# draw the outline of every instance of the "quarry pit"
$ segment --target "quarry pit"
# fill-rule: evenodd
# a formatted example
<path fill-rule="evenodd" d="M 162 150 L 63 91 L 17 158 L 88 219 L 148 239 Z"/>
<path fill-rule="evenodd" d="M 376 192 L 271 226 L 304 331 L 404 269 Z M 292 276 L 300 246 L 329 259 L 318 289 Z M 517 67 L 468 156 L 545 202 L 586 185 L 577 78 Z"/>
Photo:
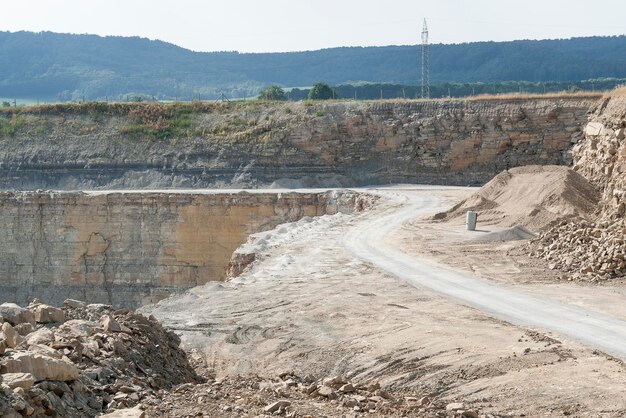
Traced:
<path fill-rule="evenodd" d="M 623 226 L 626 108 L 624 92 L 607 95 L 572 95 L 469 100 L 305 103 L 198 104 L 180 105 L 128 104 L 41 107 L 1 116 L 19 120 L 14 133 L 0 141 L 2 181 L 0 197 L 0 301 L 21 303 L 37 315 L 60 313 L 44 304 L 59 305 L 67 318 L 89 320 L 95 331 L 73 346 L 66 341 L 74 323 L 26 325 L 13 324 L 27 340 L 6 351 L 12 357 L 24 350 L 65 350 L 81 371 L 66 381 L 74 399 L 97 400 L 90 411 L 139 408 L 151 416 L 255 416 L 268 413 L 320 416 L 581 416 L 619 417 L 626 414 L 623 340 L 626 336 Z M 176 359 L 172 368 L 138 361 L 146 346 L 162 359 Z M 479 211 L 478 231 L 466 231 L 461 218 L 468 209 Z M 536 238 L 515 240 L 515 225 L 525 225 Z M 30 340 L 49 332 L 55 335 L 44 349 Z M 172 388 L 158 382 L 173 375 L 181 385 Z M 71 381 L 82 372 L 89 390 Z M 60 402 L 49 408 L 79 412 Z M 116 378 L 101 377 L 104 365 Z M 47 411 L 33 402 L 36 414 Z"/>
<path fill-rule="evenodd" d="M 0 294 L 2 298 L 24 304 L 36 297 L 57 305 L 68 297 L 121 306 L 138 307 L 201 284 L 225 279 L 230 257 L 249 235 L 304 217 L 355 211 L 356 192 L 307 191 L 299 193 L 277 192 L 276 188 L 345 187 L 397 183 L 480 185 L 507 168 L 530 164 L 571 164 L 571 146 L 582 138 L 588 112 L 597 99 L 597 94 L 550 97 L 472 100 L 306 103 L 200 103 L 161 105 L 148 103 L 61 105 L 3 109 L 0 116 L 15 125 L 15 130 L 0 142 L 0 189 L 6 190 L 1 197 L 0 229 L 5 234 L 0 255 Z M 229 193 L 227 188 L 272 188 L 261 193 Z M 198 188 L 214 188 L 208 193 Z"/>

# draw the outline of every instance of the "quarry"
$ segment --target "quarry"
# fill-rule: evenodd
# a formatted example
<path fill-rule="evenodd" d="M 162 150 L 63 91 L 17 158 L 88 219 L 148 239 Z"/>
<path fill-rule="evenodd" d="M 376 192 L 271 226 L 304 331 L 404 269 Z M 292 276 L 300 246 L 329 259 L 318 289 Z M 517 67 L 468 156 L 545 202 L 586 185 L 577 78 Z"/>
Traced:
<path fill-rule="evenodd" d="M 505 417 L 530 416 L 620 417 L 625 415 L 626 261 L 626 91 L 622 88 L 604 94 L 588 93 L 439 100 L 292 102 L 58 104 L 0 110 L 0 416 L 135 417 L 322 417 Z M 467 211 L 478 212 L 478 227 L 472 232 L 465 225 Z"/>

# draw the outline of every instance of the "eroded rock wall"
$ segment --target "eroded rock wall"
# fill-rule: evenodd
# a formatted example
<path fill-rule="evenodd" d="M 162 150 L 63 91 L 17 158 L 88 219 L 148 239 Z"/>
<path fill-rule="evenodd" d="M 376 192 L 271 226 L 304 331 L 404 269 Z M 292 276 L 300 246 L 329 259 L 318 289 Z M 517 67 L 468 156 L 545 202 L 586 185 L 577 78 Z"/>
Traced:
<path fill-rule="evenodd" d="M 5 136 L 0 139 L 0 189 L 31 189 L 46 188 L 61 189 L 211 187 L 252 187 L 274 183 L 285 186 L 345 186 L 404 182 L 466 185 L 484 183 L 504 169 L 524 165 L 562 165 L 571 163 L 570 147 L 581 138 L 589 108 L 599 99 L 594 96 L 564 96 L 553 98 L 477 100 L 302 103 L 250 103 L 175 105 L 141 104 L 91 105 L 4 110 L 0 117 L 7 127 Z"/>
<path fill-rule="evenodd" d="M 307 193 L 117 193 L 90 194 L 80 193 L 0 193 L 0 229 L 3 235 L 0 245 L 0 300 L 24 304 L 36 297 L 47 303 L 60 304 L 67 297 L 124 306 L 135 306 L 159 300 L 171 293 L 223 278 L 232 253 L 252 233 L 270 229 L 281 223 L 295 221 L 303 217 L 354 211 L 362 205 L 357 194 L 348 192 Z"/>
<path fill-rule="evenodd" d="M 623 218 L 626 213 L 626 87 L 613 92 L 603 99 L 593 108 L 589 123 L 585 128 L 585 139 L 575 146 L 573 150 L 575 161 L 574 169 L 578 171 L 596 185 L 603 192 L 602 205 L 603 215 L 610 218 Z"/>
<path fill-rule="evenodd" d="M 626 176 L 626 87 L 609 93 L 593 108 L 589 123 L 585 127 L 583 139 L 573 148 L 574 168 L 596 186 L 601 196 L 596 213 L 588 219 L 563 223 L 545 232 L 530 247 L 531 253 L 549 261 L 552 269 L 564 271 L 563 278 L 570 280 L 580 280 L 597 281 L 625 277 L 626 271 Z"/>

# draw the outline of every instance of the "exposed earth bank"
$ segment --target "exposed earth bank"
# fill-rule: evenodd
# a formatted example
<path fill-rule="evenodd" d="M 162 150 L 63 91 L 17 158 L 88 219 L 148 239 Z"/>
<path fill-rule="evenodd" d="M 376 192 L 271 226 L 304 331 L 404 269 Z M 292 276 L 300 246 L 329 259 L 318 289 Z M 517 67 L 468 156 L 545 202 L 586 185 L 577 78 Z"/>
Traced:
<path fill-rule="evenodd" d="M 598 100 L 598 95 L 563 95 L 542 97 L 462 100 L 362 102 L 341 101 L 325 103 L 312 102 L 264 103 L 118 104 L 90 103 L 0 109 L 0 189 L 63 189 L 68 190 L 137 188 L 296 187 L 333 187 L 396 183 L 447 184 L 482 184 L 506 168 L 530 164 L 571 164 L 570 147 L 581 139 L 589 108 Z"/>

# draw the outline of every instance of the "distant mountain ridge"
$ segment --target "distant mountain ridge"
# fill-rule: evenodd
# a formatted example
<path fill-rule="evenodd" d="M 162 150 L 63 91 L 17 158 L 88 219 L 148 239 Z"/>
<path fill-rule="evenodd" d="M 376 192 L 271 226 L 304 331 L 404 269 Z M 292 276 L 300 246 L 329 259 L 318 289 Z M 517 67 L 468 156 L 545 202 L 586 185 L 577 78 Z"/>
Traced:
<path fill-rule="evenodd" d="M 68 100 L 84 97 L 88 99 L 121 98 L 127 95 L 150 95 L 159 98 L 215 98 L 223 91 L 232 97 L 252 96 L 265 86 L 274 83 L 286 86 L 308 86 L 319 80 L 335 85 L 356 82 L 419 84 L 420 74 L 420 46 L 344 47 L 302 52 L 276 53 L 196 52 L 164 42 L 135 37 L 123 37 L 23 32 L 0 32 L 0 97 L 35 97 Z M 590 37 L 559 40 L 487 42 L 447 45 L 432 45 L 430 55 L 431 83 L 458 82 L 489 82 L 519 80 L 538 82 L 559 81 L 575 81 L 603 77 L 626 78 L 626 35 L 607 37 Z"/>

